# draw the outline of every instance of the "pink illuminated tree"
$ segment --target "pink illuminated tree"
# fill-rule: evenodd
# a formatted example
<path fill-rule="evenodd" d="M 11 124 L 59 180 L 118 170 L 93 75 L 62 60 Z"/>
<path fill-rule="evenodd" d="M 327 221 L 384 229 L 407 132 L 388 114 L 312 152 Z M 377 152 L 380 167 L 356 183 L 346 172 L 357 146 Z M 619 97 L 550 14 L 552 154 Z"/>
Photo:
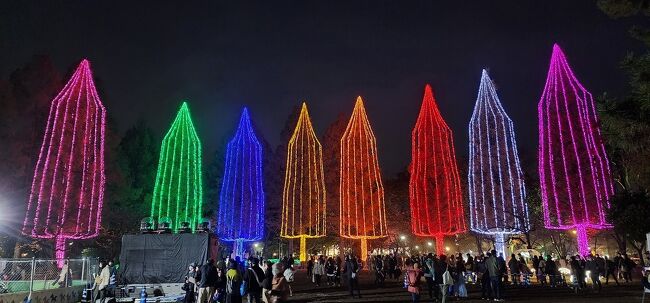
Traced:
<path fill-rule="evenodd" d="M 593 97 L 576 78 L 558 44 L 554 45 L 545 88 L 538 105 L 539 129 L 539 174 L 545 226 L 550 229 L 559 229 L 564 230 L 575 229 L 577 236 L 578 250 L 581 255 L 589 254 L 588 230 L 599 230 L 613 227 L 606 221 L 606 211 L 609 207 L 609 199 L 613 193 L 613 186 L 607 157 L 601 135 Z"/>
<path fill-rule="evenodd" d="M 35 169 L 22 232 L 26 235 L 36 238 L 55 239 L 55 249 L 56 259 L 61 263 L 65 256 L 65 239 L 85 239 L 97 237 L 100 227 L 105 184 L 104 163 L 104 146 L 106 111 L 98 96 L 93 80 L 89 62 L 83 59 L 69 81 L 52 102 L 38 160 Z"/>

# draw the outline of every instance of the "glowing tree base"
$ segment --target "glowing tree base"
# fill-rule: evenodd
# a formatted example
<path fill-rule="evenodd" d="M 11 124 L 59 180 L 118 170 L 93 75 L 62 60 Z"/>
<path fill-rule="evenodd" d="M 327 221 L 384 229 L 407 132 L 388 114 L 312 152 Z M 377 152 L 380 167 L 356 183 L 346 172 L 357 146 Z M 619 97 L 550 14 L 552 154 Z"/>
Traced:
<path fill-rule="evenodd" d="M 244 242 L 244 240 L 239 239 L 234 241 L 233 242 L 233 253 L 235 257 L 238 257 L 243 258 L 245 253 Z"/>
<path fill-rule="evenodd" d="M 445 254 L 444 235 L 439 235 L 435 237 L 436 249 L 436 254 L 439 256 Z"/>
<path fill-rule="evenodd" d="M 495 247 L 496 253 L 501 255 L 505 258 L 507 258 L 506 249 L 506 243 L 505 238 L 506 240 L 506 234 L 502 233 L 496 233 L 495 235 L 494 233 Z"/>
<path fill-rule="evenodd" d="M 367 244 L 368 239 L 366 238 L 361 238 L 360 241 L 360 247 L 361 253 L 360 257 L 363 262 L 364 262 L 367 260 L 368 252 L 368 242 Z"/>
<path fill-rule="evenodd" d="M 63 235 L 59 235 L 56 237 L 55 246 L 55 258 L 57 262 L 57 266 L 60 268 L 63 266 L 65 257 L 66 245 L 66 239 Z"/>
<path fill-rule="evenodd" d="M 300 240 L 300 261 L 302 262 L 306 262 L 307 260 L 307 255 L 306 242 L 307 238 L 304 236 L 303 236 L 299 238 Z"/>
<path fill-rule="evenodd" d="M 578 253 L 582 256 L 589 255 L 590 251 L 588 241 L 588 236 L 586 226 L 582 225 L 577 225 L 579 226 L 576 226 L 577 237 Z"/>

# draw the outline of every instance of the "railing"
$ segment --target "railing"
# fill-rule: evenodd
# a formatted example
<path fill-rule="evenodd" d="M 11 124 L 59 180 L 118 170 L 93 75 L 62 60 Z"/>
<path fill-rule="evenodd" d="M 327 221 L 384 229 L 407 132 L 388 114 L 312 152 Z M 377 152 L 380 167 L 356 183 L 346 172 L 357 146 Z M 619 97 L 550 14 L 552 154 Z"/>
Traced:
<path fill-rule="evenodd" d="M 34 292 L 34 291 L 85 285 L 93 282 L 94 275 L 98 273 L 98 260 L 93 258 L 85 258 L 81 259 L 66 259 L 61 269 L 57 265 L 57 260 L 53 259 L 0 259 L 0 293 Z"/>

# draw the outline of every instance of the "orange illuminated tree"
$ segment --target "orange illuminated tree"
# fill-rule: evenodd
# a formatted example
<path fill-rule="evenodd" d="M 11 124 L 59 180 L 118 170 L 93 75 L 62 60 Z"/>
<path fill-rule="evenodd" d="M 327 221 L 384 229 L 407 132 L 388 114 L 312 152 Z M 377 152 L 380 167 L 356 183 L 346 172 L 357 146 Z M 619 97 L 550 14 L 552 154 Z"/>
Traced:
<path fill-rule="evenodd" d="M 461 185 L 455 155 L 452 132 L 442 117 L 436 103 L 430 86 L 426 85 L 422 106 L 415 126 L 412 133 L 412 161 L 410 167 L 410 199 L 412 230 L 416 236 L 434 237 L 436 241 L 436 249 L 438 254 L 444 254 L 444 236 L 458 234 L 466 231 L 462 200 Z"/>
<path fill-rule="evenodd" d="M 341 139 L 340 196 L 340 235 L 345 238 L 361 240 L 361 259 L 365 261 L 367 257 L 367 240 L 381 238 L 387 236 L 387 231 L 384 192 L 377 155 L 376 139 L 369 123 L 363 103 L 362 97 L 358 97 L 351 118 Z"/>
<path fill-rule="evenodd" d="M 288 143 L 287 163 L 283 195 L 281 236 L 287 238 L 300 238 L 300 260 L 305 262 L 307 258 L 306 249 L 306 239 L 326 236 L 326 196 L 324 179 L 322 146 L 318 140 L 312 126 L 306 104 L 303 103 L 299 118 L 293 134 Z"/>

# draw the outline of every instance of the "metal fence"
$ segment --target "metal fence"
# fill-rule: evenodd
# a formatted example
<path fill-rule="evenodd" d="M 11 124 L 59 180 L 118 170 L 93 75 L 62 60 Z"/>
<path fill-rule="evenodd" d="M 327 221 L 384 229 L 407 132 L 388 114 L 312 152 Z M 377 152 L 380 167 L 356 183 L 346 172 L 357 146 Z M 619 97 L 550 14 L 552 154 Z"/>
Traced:
<path fill-rule="evenodd" d="M 84 258 L 82 259 L 66 259 L 66 262 L 61 262 L 62 267 L 57 266 L 57 260 L 51 259 L 0 259 L 0 293 L 5 293 L 28 292 L 58 288 L 85 285 L 93 282 L 93 278 L 98 272 L 98 260 L 94 258 Z"/>

